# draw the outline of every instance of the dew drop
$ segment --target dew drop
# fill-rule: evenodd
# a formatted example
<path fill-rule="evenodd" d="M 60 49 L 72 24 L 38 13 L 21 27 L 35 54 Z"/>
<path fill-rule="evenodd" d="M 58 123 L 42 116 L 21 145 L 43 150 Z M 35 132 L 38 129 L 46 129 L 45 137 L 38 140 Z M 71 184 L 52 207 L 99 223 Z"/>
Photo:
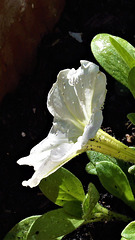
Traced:
<path fill-rule="evenodd" d="M 63 82 L 63 83 L 63 87 L 65 90 L 66 86 L 65 82 Z"/>

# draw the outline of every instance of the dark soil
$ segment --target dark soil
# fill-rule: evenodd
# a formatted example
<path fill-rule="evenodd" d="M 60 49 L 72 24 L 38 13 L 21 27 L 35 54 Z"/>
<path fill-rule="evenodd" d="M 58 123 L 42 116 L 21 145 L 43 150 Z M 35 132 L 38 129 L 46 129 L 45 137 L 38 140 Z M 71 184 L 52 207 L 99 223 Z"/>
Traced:
<path fill-rule="evenodd" d="M 0 239 L 2 239 L 9 230 L 18 222 L 24 218 L 33 215 L 42 214 L 56 207 L 46 199 L 41 193 L 38 187 L 33 189 L 22 187 L 21 182 L 32 175 L 33 171 L 30 167 L 17 165 L 16 162 L 20 157 L 28 155 L 31 148 L 47 135 L 52 123 L 52 117 L 47 110 L 46 105 L 47 94 L 56 78 L 57 74 L 61 69 L 68 68 L 78 68 L 80 59 L 86 59 L 96 63 L 90 49 L 90 43 L 93 37 L 99 33 L 108 33 L 119 36 L 125 39 L 135 46 L 135 36 L 134 25 L 135 21 L 134 6 L 134 1 L 123 0 L 119 1 L 109 0 L 96 1 L 84 0 L 68 0 L 65 9 L 59 22 L 53 32 L 44 38 L 38 50 L 37 63 L 33 72 L 30 76 L 23 76 L 17 89 L 12 93 L 6 96 L 0 106 L 0 201 Z M 135 145 L 135 127 L 129 123 L 126 117 L 127 113 L 134 111 L 134 100 L 131 95 L 127 90 L 121 93 L 121 85 L 116 83 L 116 81 L 107 74 L 108 82 L 108 90 L 106 102 L 104 108 L 104 115 L 103 128 L 127 145 Z M 64 166 L 71 170 L 82 182 L 86 190 L 90 181 L 94 183 L 98 189 L 101 195 L 101 202 L 111 209 L 127 215 L 131 214 L 131 210 L 120 201 L 106 193 L 96 177 L 93 177 L 85 173 L 85 166 L 88 160 L 84 153 Z M 101 240 L 119 240 L 121 231 L 127 224 L 120 222 L 114 222 L 112 223 L 97 223 L 86 225 L 63 239 L 68 240 L 86 239 Z M 80 43 L 69 35 L 69 31 L 82 33 L 82 42 Z"/>

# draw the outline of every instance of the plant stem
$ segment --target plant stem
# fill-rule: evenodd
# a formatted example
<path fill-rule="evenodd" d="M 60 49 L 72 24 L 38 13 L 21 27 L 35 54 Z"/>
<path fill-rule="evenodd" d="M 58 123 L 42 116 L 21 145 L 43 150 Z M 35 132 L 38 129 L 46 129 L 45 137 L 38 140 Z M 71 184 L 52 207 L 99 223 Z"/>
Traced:
<path fill-rule="evenodd" d="M 91 215 L 90 219 L 85 222 L 86 225 L 86 223 L 102 221 L 108 221 L 106 222 L 115 220 L 119 221 L 128 222 L 132 220 L 133 219 L 122 214 L 117 213 L 109 210 L 108 209 L 103 207 L 98 203 L 97 203 Z"/>

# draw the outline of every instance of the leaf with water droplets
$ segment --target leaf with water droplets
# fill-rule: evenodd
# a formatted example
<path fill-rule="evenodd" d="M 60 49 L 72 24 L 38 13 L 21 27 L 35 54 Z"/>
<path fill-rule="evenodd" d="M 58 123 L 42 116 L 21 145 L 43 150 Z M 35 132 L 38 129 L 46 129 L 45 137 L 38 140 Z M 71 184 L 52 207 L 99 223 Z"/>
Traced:
<path fill-rule="evenodd" d="M 117 80 L 130 89 L 128 83 L 128 75 L 132 67 L 135 66 L 135 48 L 129 43 L 125 40 L 119 37 L 113 36 L 109 34 L 99 34 L 94 37 L 94 38 L 91 43 L 91 49 L 94 55 L 97 60 L 105 70 Z"/>

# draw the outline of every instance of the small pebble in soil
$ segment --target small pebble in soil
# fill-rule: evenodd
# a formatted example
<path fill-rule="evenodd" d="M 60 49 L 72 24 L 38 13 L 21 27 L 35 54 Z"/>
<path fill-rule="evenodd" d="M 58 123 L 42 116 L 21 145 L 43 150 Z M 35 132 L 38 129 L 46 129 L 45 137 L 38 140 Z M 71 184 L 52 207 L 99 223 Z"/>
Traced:
<path fill-rule="evenodd" d="M 21 132 L 21 135 L 22 137 L 26 137 L 26 133 L 25 132 Z"/>
<path fill-rule="evenodd" d="M 126 134 L 125 137 L 126 137 L 126 141 L 129 143 L 132 143 L 133 137 L 132 135 Z"/>
<path fill-rule="evenodd" d="M 32 110 L 35 115 L 36 112 L 36 108 L 33 108 Z"/>

